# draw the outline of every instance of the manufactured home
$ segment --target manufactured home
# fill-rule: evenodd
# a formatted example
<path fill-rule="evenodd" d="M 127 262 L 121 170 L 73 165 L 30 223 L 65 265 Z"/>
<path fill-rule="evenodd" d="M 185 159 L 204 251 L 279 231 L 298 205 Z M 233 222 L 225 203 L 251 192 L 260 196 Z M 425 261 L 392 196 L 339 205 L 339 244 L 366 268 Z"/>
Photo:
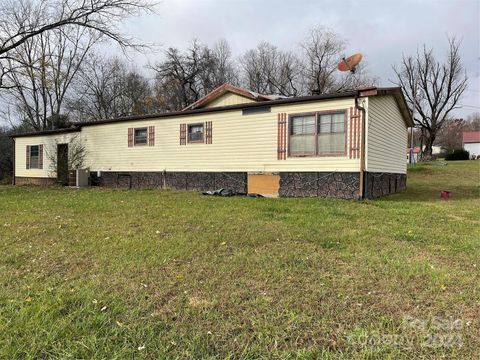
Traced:
<path fill-rule="evenodd" d="M 225 188 L 244 193 L 258 193 L 266 196 L 299 197 L 315 196 L 353 199 L 378 197 L 406 189 L 407 169 L 405 159 L 407 144 L 407 128 L 412 126 L 412 119 L 400 88 L 370 88 L 338 93 L 286 98 L 259 94 L 226 84 L 181 111 L 166 113 L 136 116 L 82 123 L 67 128 L 13 136 L 15 157 L 14 183 L 18 185 L 28 184 L 45 185 L 58 183 L 69 184 L 68 172 L 79 168 L 87 175 L 89 184 L 99 186 L 165 188 L 203 191 Z"/>

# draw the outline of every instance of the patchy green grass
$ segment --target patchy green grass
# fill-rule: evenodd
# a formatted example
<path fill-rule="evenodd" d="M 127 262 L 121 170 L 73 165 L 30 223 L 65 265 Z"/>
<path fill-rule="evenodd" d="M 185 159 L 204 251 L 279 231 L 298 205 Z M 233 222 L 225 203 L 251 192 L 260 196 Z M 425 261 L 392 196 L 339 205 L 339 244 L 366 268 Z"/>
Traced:
<path fill-rule="evenodd" d="M 359 202 L 327 199 L 275 199 L 206 197 L 195 193 L 150 190 L 68 189 L 0 186 L 0 358 L 283 358 L 435 358 L 472 358 L 480 353 L 480 162 L 449 162 L 447 167 L 420 165 L 410 171 L 407 191 L 380 200 Z M 438 197 L 440 190 L 452 190 L 452 198 L 446 202 Z"/>

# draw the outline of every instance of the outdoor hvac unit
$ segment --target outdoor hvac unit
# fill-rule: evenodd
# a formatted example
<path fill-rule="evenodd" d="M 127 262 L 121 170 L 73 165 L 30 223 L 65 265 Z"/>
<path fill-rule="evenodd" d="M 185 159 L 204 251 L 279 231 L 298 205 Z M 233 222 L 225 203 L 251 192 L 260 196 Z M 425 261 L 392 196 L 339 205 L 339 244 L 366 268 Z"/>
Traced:
<path fill-rule="evenodd" d="M 89 185 L 89 179 L 90 171 L 87 169 L 78 169 L 74 170 L 70 170 L 69 173 L 69 186 L 82 187 L 88 187 Z"/>

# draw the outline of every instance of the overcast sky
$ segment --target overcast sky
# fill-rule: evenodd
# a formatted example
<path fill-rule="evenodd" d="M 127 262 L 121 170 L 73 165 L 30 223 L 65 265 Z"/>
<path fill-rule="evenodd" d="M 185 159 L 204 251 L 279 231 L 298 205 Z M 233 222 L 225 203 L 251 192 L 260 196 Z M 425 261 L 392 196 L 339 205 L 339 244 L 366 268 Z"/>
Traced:
<path fill-rule="evenodd" d="M 158 44 L 164 49 L 170 46 L 185 48 L 193 38 L 210 45 L 224 37 L 228 42 L 236 56 L 264 40 L 285 49 L 294 49 L 310 27 L 320 25 L 327 26 L 348 40 L 348 53 L 362 52 L 372 74 L 378 76 L 382 85 L 391 85 L 389 80 L 395 78 L 390 66 L 401 59 L 402 54 L 412 54 L 425 43 L 429 47 L 433 47 L 438 56 L 443 56 L 446 50 L 448 36 L 454 35 L 462 40 L 462 59 L 469 78 L 469 86 L 461 102 L 465 106 L 455 114 L 465 116 L 480 109 L 480 0 L 419 1 L 407 0 L 354 1 L 350 0 L 293 0 L 289 1 L 270 0 L 163 0 L 157 7 L 158 15 L 150 15 L 132 19 L 124 24 L 125 31 L 143 41 Z M 140 66 L 148 62 L 152 62 L 161 57 L 161 49 L 158 54 L 135 55 L 135 60 Z"/>

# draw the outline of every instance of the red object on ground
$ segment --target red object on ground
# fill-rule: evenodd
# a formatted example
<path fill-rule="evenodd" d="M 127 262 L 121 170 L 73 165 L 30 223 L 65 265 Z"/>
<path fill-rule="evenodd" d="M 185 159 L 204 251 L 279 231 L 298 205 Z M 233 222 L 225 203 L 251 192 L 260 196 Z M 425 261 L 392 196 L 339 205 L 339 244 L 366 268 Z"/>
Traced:
<path fill-rule="evenodd" d="M 441 191 L 440 196 L 442 199 L 446 199 L 450 198 L 450 196 L 451 192 L 449 191 Z"/>

